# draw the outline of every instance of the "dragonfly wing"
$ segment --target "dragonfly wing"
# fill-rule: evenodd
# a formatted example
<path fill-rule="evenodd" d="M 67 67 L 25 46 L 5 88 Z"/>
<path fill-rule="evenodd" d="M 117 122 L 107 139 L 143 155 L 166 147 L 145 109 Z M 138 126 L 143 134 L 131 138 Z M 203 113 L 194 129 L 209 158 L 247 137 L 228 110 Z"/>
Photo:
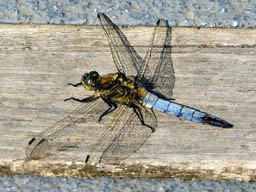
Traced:
<path fill-rule="evenodd" d="M 106 163 L 119 163 L 120 161 L 125 159 L 137 151 L 147 140 L 153 133 L 152 128 L 155 130 L 157 127 L 157 121 L 155 115 L 153 111 L 140 106 L 140 110 L 144 120 L 144 123 L 148 126 L 142 125 L 141 121 L 137 115 L 133 110 L 134 109 L 129 108 L 126 121 L 120 126 L 118 133 L 112 138 L 112 142 L 111 143 L 104 151 L 101 158 L 101 162 Z"/>
<path fill-rule="evenodd" d="M 155 115 L 153 111 L 140 106 L 138 108 L 142 116 L 143 116 L 144 122 L 147 126 L 143 125 L 140 119 L 133 109 L 125 105 L 121 105 L 118 110 L 116 118 L 112 120 L 107 130 L 98 141 L 95 146 L 93 150 L 99 151 L 99 149 L 102 153 L 99 161 L 100 163 L 115 164 L 119 163 L 120 161 L 125 159 L 138 150 L 146 141 L 153 133 L 152 128 L 156 129 L 157 125 L 157 121 Z"/>
<path fill-rule="evenodd" d="M 75 147 L 82 142 L 87 141 L 92 138 L 98 132 L 96 131 L 102 130 L 104 125 L 110 119 L 106 118 L 103 118 L 103 122 L 97 123 L 100 115 L 109 107 L 101 98 L 95 98 L 95 100 L 88 103 L 84 103 L 78 107 L 78 108 L 63 119 L 57 122 L 51 126 L 44 130 L 38 134 L 33 138 L 31 140 L 26 148 L 26 155 L 27 159 L 38 159 L 53 155 L 60 151 Z"/>
<path fill-rule="evenodd" d="M 161 96 L 168 98 L 172 97 L 175 81 L 175 77 L 173 65 L 171 58 L 171 29 L 168 24 L 168 21 L 162 20 L 160 19 L 157 23 L 157 25 L 154 30 L 151 39 L 149 48 L 145 57 L 144 62 L 142 66 L 138 75 L 138 79 L 142 80 L 142 84 L 146 89 L 151 91 Z"/>
<path fill-rule="evenodd" d="M 118 71 L 127 75 L 132 75 L 137 74 L 139 68 L 143 60 L 136 52 L 127 39 L 118 26 L 113 23 L 104 13 L 100 13 L 99 12 L 98 17 L 104 30 L 106 35 L 109 42 L 109 46 L 110 46 L 113 59 L 114 62 Z"/>

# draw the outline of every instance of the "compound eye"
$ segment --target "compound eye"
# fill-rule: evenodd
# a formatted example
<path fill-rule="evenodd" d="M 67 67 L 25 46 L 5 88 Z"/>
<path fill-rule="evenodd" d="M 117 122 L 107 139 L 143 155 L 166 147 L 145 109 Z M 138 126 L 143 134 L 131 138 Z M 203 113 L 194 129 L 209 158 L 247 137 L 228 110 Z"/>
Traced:
<path fill-rule="evenodd" d="M 95 79 L 96 81 L 95 77 L 89 76 L 88 75 L 86 82 L 87 85 L 93 88 L 94 86 L 95 88 Z"/>
<path fill-rule="evenodd" d="M 88 77 L 88 75 L 90 74 L 86 73 L 82 76 L 82 82 L 85 82 Z"/>
<path fill-rule="evenodd" d="M 95 71 L 91 71 L 90 74 L 91 77 L 97 78 L 99 76 L 98 72 Z"/>
<path fill-rule="evenodd" d="M 86 78 L 85 83 L 86 85 L 91 86 L 92 82 L 92 81 L 90 76 Z"/>
<path fill-rule="evenodd" d="M 83 75 L 82 79 L 82 83 L 87 90 L 94 90 L 97 82 L 99 78 L 99 74 L 95 71 L 91 71 L 90 73 L 87 73 Z"/>

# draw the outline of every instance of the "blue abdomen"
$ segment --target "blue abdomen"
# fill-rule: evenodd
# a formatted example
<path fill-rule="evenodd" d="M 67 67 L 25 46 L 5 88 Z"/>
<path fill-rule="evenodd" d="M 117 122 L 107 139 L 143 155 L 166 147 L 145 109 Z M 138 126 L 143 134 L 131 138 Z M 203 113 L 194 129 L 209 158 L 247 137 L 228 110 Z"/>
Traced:
<path fill-rule="evenodd" d="M 187 106 L 170 101 L 164 100 L 159 98 L 155 95 L 149 92 L 148 91 L 142 101 L 143 106 L 153 109 L 160 110 L 165 113 L 168 113 L 180 118 L 184 118 L 191 121 L 200 123 L 204 124 L 208 124 L 214 126 L 228 128 L 232 127 L 233 125 L 219 118 L 206 113 L 196 109 L 191 108 Z"/>

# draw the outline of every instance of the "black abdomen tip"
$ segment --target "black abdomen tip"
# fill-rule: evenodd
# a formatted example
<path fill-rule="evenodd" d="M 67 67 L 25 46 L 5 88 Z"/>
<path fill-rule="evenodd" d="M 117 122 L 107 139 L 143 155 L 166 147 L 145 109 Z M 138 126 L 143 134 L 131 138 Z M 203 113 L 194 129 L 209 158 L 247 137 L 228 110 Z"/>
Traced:
<path fill-rule="evenodd" d="M 203 123 L 208 124 L 214 126 L 225 128 L 232 128 L 233 126 L 233 124 L 231 124 L 221 119 L 216 117 L 206 116 L 205 116 L 204 120 L 206 121 Z"/>
<path fill-rule="evenodd" d="M 223 127 L 224 128 L 232 128 L 233 126 L 234 125 L 227 122 L 226 121 Z"/>

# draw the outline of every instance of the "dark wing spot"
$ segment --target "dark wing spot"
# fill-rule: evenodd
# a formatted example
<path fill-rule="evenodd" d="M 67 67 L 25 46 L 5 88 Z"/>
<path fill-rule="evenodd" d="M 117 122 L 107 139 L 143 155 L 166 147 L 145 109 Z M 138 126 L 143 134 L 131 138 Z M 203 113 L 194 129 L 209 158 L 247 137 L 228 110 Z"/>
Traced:
<path fill-rule="evenodd" d="M 45 139 L 43 139 L 39 141 L 37 145 L 37 146 L 41 144 L 41 143 L 45 141 Z"/>
<path fill-rule="evenodd" d="M 87 155 L 85 162 L 86 163 L 87 163 L 90 157 L 90 155 Z"/>
<path fill-rule="evenodd" d="M 28 145 L 30 145 L 34 142 L 35 138 L 33 138 L 29 141 Z"/>

